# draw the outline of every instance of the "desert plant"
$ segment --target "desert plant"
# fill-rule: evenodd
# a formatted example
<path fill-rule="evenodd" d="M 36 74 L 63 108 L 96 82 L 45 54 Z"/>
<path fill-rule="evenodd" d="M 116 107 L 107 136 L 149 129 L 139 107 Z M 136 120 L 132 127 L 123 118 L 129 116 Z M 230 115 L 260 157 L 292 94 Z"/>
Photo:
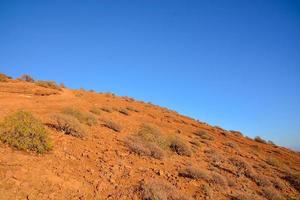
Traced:
<path fill-rule="evenodd" d="M 44 126 L 41 121 L 35 118 L 30 112 L 24 111 L 18 111 L 6 117 L 0 126 L 0 140 L 5 143 L 17 149 L 22 150 L 28 150 L 33 151 L 39 153 L 43 153 L 49 151 L 51 148 L 51 143 L 46 130 Z"/>
<path fill-rule="evenodd" d="M 93 106 L 90 110 L 90 112 L 96 115 L 100 115 L 101 113 L 101 109 L 97 107 Z"/>
<path fill-rule="evenodd" d="M 300 191 L 300 172 L 296 173 L 290 173 L 283 178 L 288 181 L 299 193 Z"/>
<path fill-rule="evenodd" d="M 188 178 L 193 179 L 203 179 L 207 181 L 209 180 L 209 176 L 207 171 L 206 170 L 202 170 L 193 166 L 190 166 L 185 168 L 179 172 L 179 176 Z"/>
<path fill-rule="evenodd" d="M 0 82 L 5 82 L 9 79 L 10 79 L 12 78 L 2 73 L 0 73 Z"/>
<path fill-rule="evenodd" d="M 267 142 L 265 140 L 258 136 L 257 135 L 254 139 L 255 141 L 260 143 L 267 144 Z"/>
<path fill-rule="evenodd" d="M 34 79 L 30 76 L 26 74 L 23 74 L 19 79 L 23 81 L 29 82 L 33 83 L 34 81 Z"/>
<path fill-rule="evenodd" d="M 265 199 L 272 200 L 284 200 L 284 199 L 277 191 L 270 187 L 267 187 L 263 188 L 263 195 L 267 198 Z"/>
<path fill-rule="evenodd" d="M 139 110 L 131 106 L 129 106 L 125 108 L 127 109 L 127 110 L 135 112 L 139 112 Z"/>
<path fill-rule="evenodd" d="M 129 112 L 125 109 L 119 109 L 118 112 L 124 115 L 128 116 L 129 114 Z"/>
<path fill-rule="evenodd" d="M 36 81 L 35 84 L 41 87 L 42 87 L 58 90 L 62 90 L 60 86 L 57 85 L 55 81 L 44 81 L 38 80 L 40 81 Z"/>
<path fill-rule="evenodd" d="M 53 121 L 53 123 L 50 123 L 50 125 L 58 130 L 63 132 L 65 134 L 80 138 L 82 138 L 86 135 L 86 131 L 85 129 L 80 123 L 77 119 L 71 116 L 63 114 L 56 114 L 51 117 Z"/>
<path fill-rule="evenodd" d="M 107 122 L 106 120 L 104 126 L 115 131 L 116 132 L 121 132 L 122 128 L 119 124 L 111 120 L 107 120 Z"/>
<path fill-rule="evenodd" d="M 227 186 L 227 183 L 225 178 L 221 175 L 215 172 L 213 174 L 212 172 L 211 179 L 210 177 L 212 183 L 219 185 L 224 187 Z"/>
<path fill-rule="evenodd" d="M 110 108 L 106 107 L 102 107 L 101 110 L 105 112 L 112 113 L 114 111 Z"/>
<path fill-rule="evenodd" d="M 146 142 L 154 143 L 155 144 L 161 148 L 163 149 L 167 149 L 168 148 L 168 144 L 166 140 L 162 135 L 159 129 L 156 127 L 146 124 L 142 124 L 139 131 L 138 130 L 137 136 L 139 137 Z"/>
<path fill-rule="evenodd" d="M 71 107 L 66 107 L 68 108 L 64 108 L 62 112 L 64 113 L 62 114 L 66 114 L 74 117 L 80 121 L 78 122 L 85 124 L 89 126 L 95 125 L 97 123 L 97 119 L 92 115 L 89 113 L 84 113 L 76 109 Z"/>
<path fill-rule="evenodd" d="M 214 137 L 210 135 L 207 131 L 201 130 L 197 132 L 194 134 L 198 136 L 202 139 L 207 140 L 214 140 Z"/>
<path fill-rule="evenodd" d="M 191 154 L 192 154 L 190 149 L 188 145 L 179 138 L 177 137 L 173 137 L 175 138 L 171 138 L 169 142 L 170 143 L 169 146 L 171 150 L 179 155 L 186 156 L 191 156 Z"/>
<path fill-rule="evenodd" d="M 268 157 L 266 161 L 266 163 L 267 163 L 272 166 L 280 166 L 280 164 L 279 160 L 275 159 L 277 158 L 272 157 Z"/>
<path fill-rule="evenodd" d="M 234 149 L 237 149 L 238 147 L 238 145 L 236 143 L 232 142 L 226 142 L 225 145 Z"/>

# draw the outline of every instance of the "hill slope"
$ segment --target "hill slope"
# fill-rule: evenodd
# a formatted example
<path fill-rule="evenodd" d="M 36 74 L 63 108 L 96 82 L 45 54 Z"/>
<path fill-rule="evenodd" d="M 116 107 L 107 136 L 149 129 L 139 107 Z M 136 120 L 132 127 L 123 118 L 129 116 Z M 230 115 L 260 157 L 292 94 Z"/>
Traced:
<path fill-rule="evenodd" d="M 182 199 L 300 199 L 299 183 L 300 159 L 299 154 L 285 148 L 244 137 L 239 132 L 223 130 L 181 115 L 173 111 L 126 97 L 120 97 L 110 94 L 90 92 L 82 90 L 72 90 L 51 85 L 9 79 L 1 80 L 0 85 L 0 120 L 19 110 L 24 110 L 31 113 L 44 124 L 52 144 L 52 150 L 42 154 L 38 154 L 31 151 L 19 151 L 4 141 L 0 143 L 0 199 Z M 71 118 L 73 129 L 67 129 L 57 122 L 57 116 L 62 120 Z M 85 133 L 77 137 L 80 132 Z"/>

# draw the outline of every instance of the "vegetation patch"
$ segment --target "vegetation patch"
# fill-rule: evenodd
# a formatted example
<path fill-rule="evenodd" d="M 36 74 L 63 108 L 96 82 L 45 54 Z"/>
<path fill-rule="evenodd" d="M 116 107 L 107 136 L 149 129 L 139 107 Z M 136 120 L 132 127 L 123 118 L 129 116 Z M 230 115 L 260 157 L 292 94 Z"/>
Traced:
<path fill-rule="evenodd" d="M 60 86 L 55 83 L 57 82 L 53 81 L 44 81 L 38 80 L 40 81 L 36 81 L 35 84 L 41 87 L 42 87 L 58 90 L 62 90 Z"/>
<path fill-rule="evenodd" d="M 107 120 L 104 125 L 106 127 L 115 131 L 116 132 L 121 132 L 122 128 L 120 125 L 115 122 L 111 120 Z"/>
<path fill-rule="evenodd" d="M 113 111 L 113 109 L 108 107 L 102 107 L 101 110 L 105 112 L 112 113 Z"/>
<path fill-rule="evenodd" d="M 188 178 L 193 179 L 202 179 L 208 181 L 209 179 L 209 175 L 207 171 L 206 170 L 202 170 L 193 166 L 190 166 L 185 168 L 179 172 L 179 176 Z"/>
<path fill-rule="evenodd" d="M 267 144 L 267 141 L 258 136 L 257 135 L 254 139 L 255 141 L 260 143 Z"/>
<path fill-rule="evenodd" d="M 84 113 L 74 108 L 68 107 L 63 110 L 63 114 L 66 114 L 74 117 L 75 118 L 81 123 L 85 124 L 89 126 L 95 125 L 97 123 L 97 119 L 92 115 L 89 113 Z"/>
<path fill-rule="evenodd" d="M 0 82 L 7 82 L 8 79 L 10 79 L 12 78 L 2 73 L 0 73 Z"/>
<path fill-rule="evenodd" d="M 126 109 L 133 112 L 137 112 L 138 114 L 139 110 L 131 106 L 127 106 L 129 107 L 126 107 Z"/>
<path fill-rule="evenodd" d="M 86 131 L 85 129 L 80 123 L 77 119 L 71 116 L 63 114 L 56 114 L 52 116 L 53 121 L 50 125 L 59 131 L 62 131 L 64 134 L 69 135 L 80 138 L 82 138 L 86 135 Z"/>
<path fill-rule="evenodd" d="M 35 118 L 30 112 L 24 111 L 19 111 L 11 115 L 7 116 L 4 120 L 0 125 L 0 140 L 10 146 L 20 150 L 26 150 L 33 151 L 39 153 L 44 153 L 52 149 L 51 143 L 46 130 L 44 126 L 41 121 Z"/>
<path fill-rule="evenodd" d="M 34 79 L 30 76 L 26 74 L 23 74 L 19 79 L 26 82 L 30 82 L 33 83 L 34 81 Z"/>
<path fill-rule="evenodd" d="M 300 191 L 300 172 L 292 174 L 290 174 L 284 177 L 284 179 L 288 181 L 299 193 Z"/>
<path fill-rule="evenodd" d="M 93 106 L 90 110 L 90 112 L 96 115 L 100 115 L 102 111 L 101 110 L 100 108 Z"/>
<path fill-rule="evenodd" d="M 263 195 L 264 195 L 266 199 L 271 200 L 282 200 L 286 199 L 284 198 L 274 189 L 270 187 L 265 187 L 267 188 L 263 188 Z"/>
<path fill-rule="evenodd" d="M 189 146 L 178 137 L 174 137 L 169 140 L 169 146 L 171 150 L 179 155 L 186 156 L 191 156 L 192 153 Z"/>
<path fill-rule="evenodd" d="M 129 114 L 129 112 L 125 109 L 119 109 L 118 112 L 124 115 L 128 116 Z"/>
<path fill-rule="evenodd" d="M 266 163 L 267 163 L 272 166 L 276 166 L 276 167 L 280 166 L 280 164 L 279 160 L 275 159 L 277 158 L 272 157 L 268 157 L 266 161 Z"/>
<path fill-rule="evenodd" d="M 214 137 L 206 131 L 202 130 L 199 131 L 194 134 L 198 136 L 202 139 L 207 140 L 212 140 L 210 141 L 214 140 Z"/>

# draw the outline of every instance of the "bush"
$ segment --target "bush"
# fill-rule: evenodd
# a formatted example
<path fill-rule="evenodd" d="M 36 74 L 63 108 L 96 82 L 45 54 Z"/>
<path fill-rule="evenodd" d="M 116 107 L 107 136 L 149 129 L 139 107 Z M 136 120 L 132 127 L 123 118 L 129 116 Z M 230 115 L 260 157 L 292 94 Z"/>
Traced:
<path fill-rule="evenodd" d="M 23 111 L 19 111 L 15 113 L 6 117 L 0 126 L 0 140 L 5 143 L 17 149 L 22 150 L 28 150 L 33 151 L 39 153 L 43 153 L 51 150 L 51 145 L 45 128 L 41 121 L 35 118 L 30 112 Z"/>
<path fill-rule="evenodd" d="M 267 142 L 263 139 L 258 136 L 257 135 L 254 139 L 255 141 L 260 143 L 267 144 Z"/>
<path fill-rule="evenodd" d="M 173 138 L 170 140 L 170 144 L 169 146 L 171 150 L 179 155 L 186 156 L 191 156 L 191 154 L 192 154 L 190 149 L 188 145 L 181 140 L 180 138 L 176 137 L 177 138 Z"/>
<path fill-rule="evenodd" d="M 266 199 L 271 200 L 284 200 L 284 199 L 277 191 L 270 187 L 265 187 L 267 188 L 263 188 L 263 193 L 266 198 Z"/>
<path fill-rule="evenodd" d="M 276 158 L 270 157 L 268 159 L 267 157 L 266 163 L 267 163 L 272 166 L 278 166 L 276 167 L 280 166 L 280 163 Z"/>
<path fill-rule="evenodd" d="M 207 140 L 214 140 L 213 136 L 212 136 L 207 132 L 203 130 L 201 130 L 197 132 L 194 134 L 198 136 L 202 139 Z"/>
<path fill-rule="evenodd" d="M 286 180 L 299 192 L 300 192 L 300 172 L 293 174 L 289 174 L 283 178 Z"/>
<path fill-rule="evenodd" d="M 23 81 L 29 82 L 33 83 L 34 81 L 34 79 L 30 76 L 26 74 L 23 74 L 19 79 Z"/>
<path fill-rule="evenodd" d="M 10 79 L 12 78 L 4 74 L 0 73 L 0 82 L 5 82 L 9 79 Z"/>
<path fill-rule="evenodd" d="M 140 111 L 135 108 L 131 106 L 129 106 L 125 108 L 127 109 L 127 110 L 135 112 L 139 112 Z"/>
<path fill-rule="evenodd" d="M 158 180 L 147 180 L 149 181 L 144 181 L 140 183 L 138 190 L 141 194 L 141 199 L 144 200 L 187 200 L 175 187 L 166 182 Z"/>
<path fill-rule="evenodd" d="M 234 149 L 237 149 L 238 147 L 238 145 L 236 143 L 232 142 L 228 142 L 226 143 L 225 144 L 225 145 Z"/>
<path fill-rule="evenodd" d="M 63 113 L 74 117 L 78 120 L 80 121 L 78 122 L 85 124 L 89 126 L 95 125 L 97 123 L 97 119 L 92 115 L 88 113 L 84 113 L 74 108 L 68 107 L 63 110 Z"/>
<path fill-rule="evenodd" d="M 55 128 L 59 131 L 61 131 L 65 134 L 80 138 L 83 138 L 86 134 L 86 132 L 84 128 L 77 119 L 71 116 L 63 114 L 56 114 L 52 116 L 53 121 L 55 121 L 50 125 Z"/>
<path fill-rule="evenodd" d="M 56 82 L 52 81 L 38 81 L 36 82 L 35 83 L 35 84 L 41 87 L 42 87 L 58 90 L 62 90 L 61 87 L 56 84 Z"/>
<path fill-rule="evenodd" d="M 129 114 L 129 112 L 125 109 L 122 109 L 118 110 L 118 112 L 124 115 L 128 116 Z"/>
<path fill-rule="evenodd" d="M 127 137 L 125 142 L 131 151 L 139 155 L 140 156 L 147 156 L 152 157 L 157 159 L 161 159 L 164 157 L 164 153 L 163 150 L 154 144 L 152 143 L 148 143 L 142 140 L 141 139 L 141 138 L 134 136 L 130 137 Z"/>
<path fill-rule="evenodd" d="M 100 115 L 101 113 L 101 109 L 97 107 L 96 108 L 95 106 L 91 108 L 90 111 L 92 113 L 96 115 Z"/>
<path fill-rule="evenodd" d="M 106 107 L 102 107 L 101 110 L 105 112 L 112 113 L 114 111 L 110 108 Z"/>
<path fill-rule="evenodd" d="M 131 151 L 138 154 L 138 155 L 145 156 L 149 156 L 158 159 L 162 159 L 164 155 L 164 153 L 163 149 L 167 148 L 167 143 L 163 137 L 162 137 L 160 132 L 159 129 L 149 125 L 143 124 L 137 134 L 133 136 L 127 137 L 125 142 Z"/>
<path fill-rule="evenodd" d="M 209 180 L 209 176 L 207 171 L 206 170 L 202 170 L 192 166 L 188 166 L 190 167 L 187 167 L 179 172 L 179 176 L 188 178 L 193 179 L 203 179 L 207 181 Z"/>
<path fill-rule="evenodd" d="M 111 121 L 112 120 L 107 120 L 104 125 L 106 127 L 115 131 L 116 132 L 121 132 L 122 128 L 120 125 L 115 122 Z"/>

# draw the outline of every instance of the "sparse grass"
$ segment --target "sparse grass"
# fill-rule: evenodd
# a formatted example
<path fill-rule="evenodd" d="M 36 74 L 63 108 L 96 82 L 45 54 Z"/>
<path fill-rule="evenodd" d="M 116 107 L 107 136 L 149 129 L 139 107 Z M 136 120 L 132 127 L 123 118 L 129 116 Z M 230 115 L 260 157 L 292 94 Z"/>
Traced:
<path fill-rule="evenodd" d="M 60 86 L 55 83 L 57 82 L 51 81 L 44 81 L 38 80 L 40 81 L 36 81 L 35 84 L 41 87 L 42 87 L 58 90 L 62 90 Z"/>
<path fill-rule="evenodd" d="M 210 141 L 214 140 L 214 137 L 207 132 L 208 131 L 201 130 L 197 132 L 194 134 L 198 136 L 202 139 L 207 140 L 212 140 Z"/>
<path fill-rule="evenodd" d="M 146 142 L 154 143 L 155 144 L 161 148 L 163 149 L 167 149 L 168 147 L 167 141 L 166 140 L 162 135 L 159 129 L 153 126 L 145 124 L 143 124 L 137 134 L 138 138 L 139 137 Z"/>
<path fill-rule="evenodd" d="M 19 79 L 26 82 L 30 82 L 33 83 L 34 81 L 34 80 L 30 75 L 24 74 L 19 78 Z"/>
<path fill-rule="evenodd" d="M 24 111 L 18 111 L 6 117 L 0 126 L 0 140 L 5 143 L 6 143 L 10 146 L 20 150 L 28 150 L 33 151 L 39 153 L 44 153 L 51 150 L 52 146 L 46 130 L 44 126 L 41 121 L 35 118 L 30 112 Z"/>
<path fill-rule="evenodd" d="M 225 187 L 227 186 L 227 183 L 225 178 L 221 175 L 217 173 L 213 173 L 211 176 L 211 179 L 212 183 Z"/>
<path fill-rule="evenodd" d="M 249 178 L 253 176 L 254 172 L 253 173 L 253 168 L 245 161 L 237 157 L 231 157 L 230 159 L 229 157 L 229 161 L 233 164 L 232 165 L 236 167 L 238 175 L 244 175 Z"/>
<path fill-rule="evenodd" d="M 209 180 L 209 175 L 207 171 L 206 170 L 202 170 L 193 166 L 190 166 L 185 168 L 179 172 L 179 176 L 188 178 L 193 179 L 203 179 L 207 181 Z"/>
<path fill-rule="evenodd" d="M 121 132 L 122 128 L 119 124 L 111 120 L 107 120 L 107 122 L 106 120 L 104 126 L 115 131 L 116 132 Z"/>
<path fill-rule="evenodd" d="M 260 143 L 267 144 L 267 142 L 265 140 L 258 136 L 257 135 L 254 139 L 255 141 Z"/>
<path fill-rule="evenodd" d="M 85 124 L 89 126 L 95 125 L 97 123 L 97 119 L 92 115 L 89 113 L 84 113 L 74 108 L 68 107 L 64 109 L 63 109 L 62 113 L 65 114 L 75 117 L 75 118 L 80 121 L 78 122 Z"/>
<path fill-rule="evenodd" d="M 128 116 L 129 114 L 129 112 L 125 109 L 121 108 L 123 109 L 119 109 L 118 112 L 124 115 Z"/>
<path fill-rule="evenodd" d="M 102 113 L 101 109 L 95 106 L 93 106 L 90 110 L 90 112 L 96 115 L 101 115 L 101 111 Z"/>
<path fill-rule="evenodd" d="M 75 117 L 69 115 L 63 114 L 56 114 L 52 116 L 53 122 L 52 124 L 49 124 L 53 127 L 67 135 L 70 135 L 75 137 L 82 138 L 85 136 L 86 136 L 86 131 L 85 129 Z"/>
<path fill-rule="evenodd" d="M 149 181 L 144 181 L 140 183 L 138 190 L 140 194 L 142 200 L 187 200 L 187 198 L 182 195 L 175 187 L 166 182 L 159 180 L 147 180 Z"/>
<path fill-rule="evenodd" d="M 271 200 L 284 200 L 284 198 L 274 189 L 270 187 L 267 187 L 263 188 L 263 195 L 264 195 L 266 199 Z"/>
<path fill-rule="evenodd" d="M 236 143 L 232 142 L 226 142 L 225 145 L 234 149 L 238 149 L 238 145 Z"/>
<path fill-rule="evenodd" d="M 271 185 L 271 182 L 270 182 L 268 177 L 265 176 L 260 174 L 253 173 L 248 176 L 252 181 L 253 181 L 259 186 L 267 187 Z"/>
<path fill-rule="evenodd" d="M 299 193 L 300 191 L 300 172 L 296 173 L 291 173 L 285 176 L 284 179 L 288 181 Z"/>
<path fill-rule="evenodd" d="M 169 140 L 169 146 L 171 150 L 179 155 L 184 156 L 191 156 L 192 153 L 189 146 L 178 137 L 174 137 Z"/>

